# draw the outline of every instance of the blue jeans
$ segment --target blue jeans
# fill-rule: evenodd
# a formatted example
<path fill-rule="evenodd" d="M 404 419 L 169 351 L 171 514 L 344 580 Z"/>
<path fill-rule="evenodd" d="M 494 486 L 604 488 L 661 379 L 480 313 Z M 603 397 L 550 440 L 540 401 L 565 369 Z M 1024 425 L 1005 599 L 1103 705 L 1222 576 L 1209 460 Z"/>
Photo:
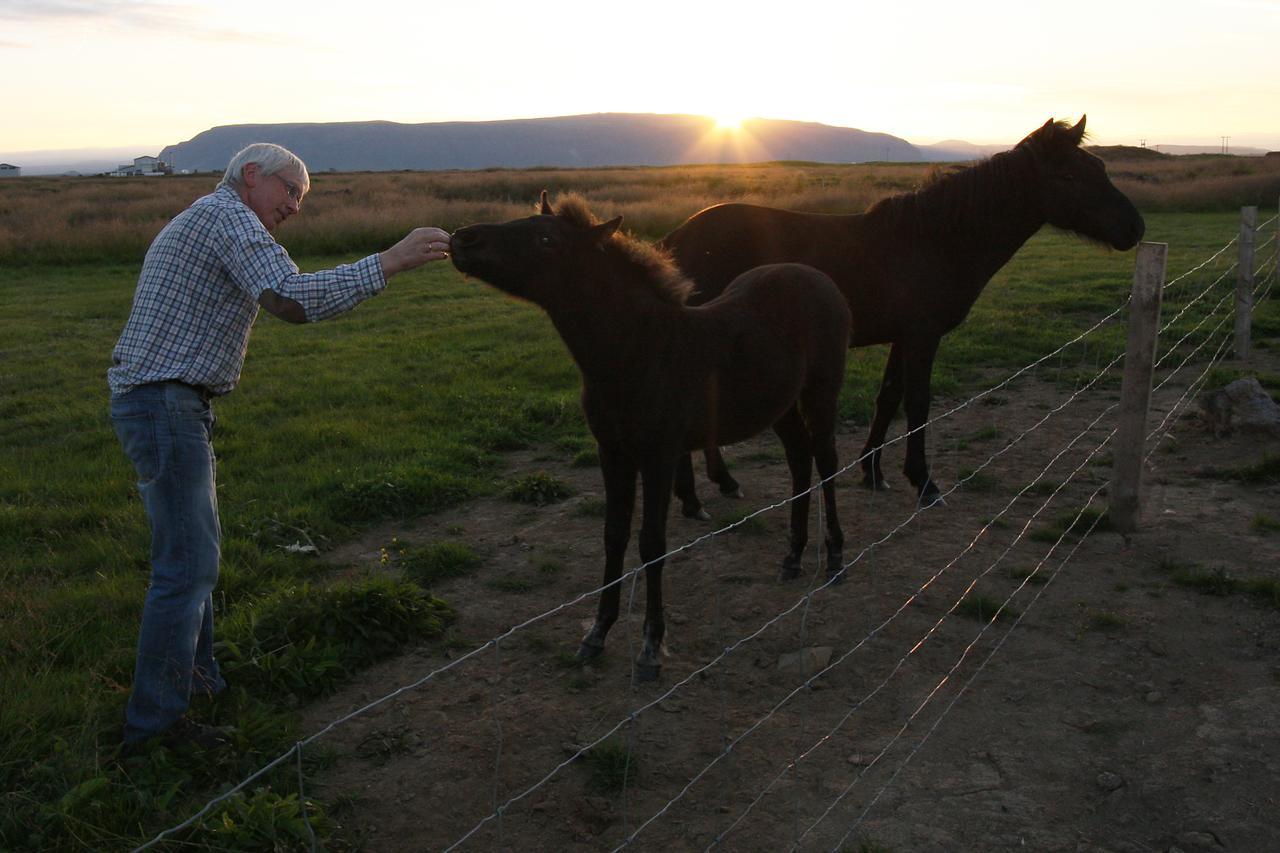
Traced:
<path fill-rule="evenodd" d="M 126 711 L 125 742 L 138 742 L 163 732 L 186 713 L 193 687 L 213 695 L 226 688 L 213 655 L 213 590 L 217 580 L 220 554 L 220 531 L 215 485 L 215 460 L 211 440 L 215 418 L 206 396 L 191 386 L 175 382 L 146 384 L 110 400 L 110 413 L 117 435 L 138 475 L 138 487 L 151 527 L 151 576 L 143 610 L 133 687 Z"/>

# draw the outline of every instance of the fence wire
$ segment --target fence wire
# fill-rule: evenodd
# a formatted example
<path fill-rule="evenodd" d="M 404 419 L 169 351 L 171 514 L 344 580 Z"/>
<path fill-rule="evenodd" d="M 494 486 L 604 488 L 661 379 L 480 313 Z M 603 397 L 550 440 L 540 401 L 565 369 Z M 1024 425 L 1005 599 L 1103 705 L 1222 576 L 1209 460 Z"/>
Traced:
<path fill-rule="evenodd" d="M 302 802 L 302 815 L 307 828 L 313 849 L 317 843 L 314 832 L 309 819 L 303 786 L 302 759 L 303 750 L 310 744 L 353 718 L 360 716 L 376 708 L 381 705 L 420 687 L 447 672 L 482 654 L 487 651 L 492 650 L 495 657 L 495 665 L 500 661 L 501 650 L 500 645 L 502 641 L 535 624 L 562 613 L 586 600 L 602 593 L 615 583 L 621 583 L 630 578 L 632 582 L 632 596 L 634 597 L 635 584 L 638 574 L 658 561 L 667 559 L 732 531 L 756 517 L 765 513 L 777 510 L 788 505 L 792 501 L 798 499 L 802 495 L 793 495 L 756 510 L 737 521 L 722 528 L 697 537 L 654 560 L 648 561 L 626 572 L 617 580 L 610 584 L 606 584 L 578 595 L 572 599 L 544 612 L 529 618 L 505 631 L 498 636 L 443 665 L 429 672 L 421 678 L 403 686 L 331 722 L 312 735 L 295 743 L 293 747 L 217 797 L 209 801 L 203 808 L 186 820 L 161 832 L 149 841 L 136 848 L 136 850 L 145 850 L 195 824 L 215 807 L 243 790 L 248 786 L 292 758 L 296 762 L 299 784 L 299 795 Z M 698 677 L 729 656 L 737 649 L 758 637 L 771 627 L 801 607 L 806 607 L 815 594 L 823 591 L 830 587 L 832 580 L 813 589 L 793 604 L 771 619 L 762 624 L 759 628 L 725 647 L 723 651 L 702 667 L 696 669 L 687 677 L 676 684 L 657 699 L 636 708 L 631 713 L 602 736 L 570 758 L 558 765 L 539 782 L 517 795 L 509 798 L 500 804 L 497 802 L 500 798 L 498 791 L 498 777 L 501 767 L 501 757 L 503 749 L 504 740 L 501 722 L 497 713 L 496 698 L 492 699 L 494 703 L 495 734 L 497 741 L 497 755 L 495 759 L 495 778 L 492 790 L 493 800 L 495 804 L 493 812 L 483 819 L 464 835 L 456 840 L 448 849 L 452 850 L 462 844 L 471 837 L 482 827 L 496 819 L 501 827 L 502 815 L 513 805 L 545 784 L 565 767 L 578 758 L 592 747 L 599 744 L 615 733 L 624 725 L 630 723 L 634 724 L 639 716 L 667 698 L 694 678 Z M 1008 386 L 1019 378 L 1034 370 L 1056 356 L 1060 356 L 1072 346 L 1085 340 L 1096 331 L 1116 318 L 1123 310 L 1129 302 L 1128 296 L 1122 304 L 1099 320 L 1091 327 L 1056 349 L 1014 372 L 999 383 L 981 392 L 958 404 L 918 426 L 893 437 L 882 444 L 877 450 L 882 450 L 909 437 L 920 430 L 925 429 L 960 412 L 990 395 Z M 994 454 L 968 476 L 960 480 L 943 495 L 949 495 L 966 482 L 976 476 L 979 472 L 1041 425 L 1049 418 L 1073 402 L 1083 393 L 1089 389 L 1117 363 L 1123 355 L 1114 359 L 1105 367 L 1098 371 L 1092 379 L 1082 388 L 1077 389 L 1065 402 L 1053 410 L 1037 423 L 1004 448 Z M 687 793 L 689 789 L 717 763 L 727 756 L 731 755 L 735 745 L 758 728 L 763 720 L 752 726 L 737 738 L 727 744 L 719 755 L 690 781 L 688 785 L 662 808 L 634 830 L 628 836 L 627 844 L 654 821 L 661 817 L 680 799 Z M 909 597 L 889 619 L 860 640 L 836 662 L 808 679 L 779 705 L 784 704 L 802 690 L 807 690 L 812 684 L 814 680 L 842 662 L 851 654 L 862 647 L 886 625 L 914 601 L 917 596 L 945 570 L 944 568 Z M 1254 292 L 1262 294 L 1255 299 L 1254 307 L 1269 294 L 1276 277 L 1277 258 L 1280 254 L 1280 246 L 1277 251 L 1273 254 L 1271 259 L 1263 263 L 1258 269 L 1260 282 Z M 925 736 L 908 757 L 907 762 L 920 749 L 946 714 L 976 677 L 983 667 L 999 649 L 1012 631 L 1012 627 L 1000 640 L 992 651 L 980 665 L 973 675 L 938 718 Z M 1166 291 L 1172 286 L 1181 282 L 1213 263 L 1238 240 L 1234 238 L 1208 258 L 1174 278 L 1165 282 L 1164 287 Z M 842 567 L 841 572 L 845 572 L 855 564 L 872 553 L 874 549 L 903 528 L 919 515 L 923 508 L 918 507 L 915 512 L 910 515 L 908 519 L 883 538 L 869 545 Z M 1188 302 L 1175 317 L 1162 328 L 1162 332 L 1168 329 L 1182 317 L 1190 307 L 1208 296 L 1228 273 L 1224 272 L 1202 292 Z M 860 456 L 852 462 L 839 469 L 835 474 L 814 484 L 805 494 L 814 494 L 826 484 L 851 470 L 871 455 L 867 453 Z M 1199 390 L 1195 382 L 1189 386 L 1177 403 L 1172 407 L 1159 427 L 1149 437 L 1157 435 L 1190 394 L 1194 398 L 1195 389 Z M 1218 324 L 1192 353 L 1186 357 L 1180 365 L 1156 389 L 1163 387 L 1178 371 L 1182 369 L 1207 342 L 1226 321 L 1225 319 Z M 1202 326 L 1208 317 L 1212 316 L 1222 305 L 1225 297 L 1209 311 L 1206 317 L 1167 351 L 1164 358 L 1168 358 L 1187 338 Z M 1219 346 L 1213 357 L 1210 361 L 1210 365 L 1196 382 L 1202 387 L 1211 367 L 1222 354 L 1230 339 L 1228 335 Z M 826 735 L 808 749 L 796 755 L 796 759 L 788 767 L 794 767 L 830 736 Z M 727 827 L 717 838 L 717 842 L 725 835 L 733 830 L 754 805 L 754 801 L 745 813 Z M 910 723 L 928 703 L 927 699 L 908 720 L 901 731 L 905 730 Z M 1271 237 L 1262 243 L 1258 248 L 1265 248 L 1278 241 L 1274 232 Z M 1054 572 L 1051 578 L 1056 577 L 1058 573 L 1075 552 L 1075 548 L 1063 561 Z M 983 534 L 985 527 L 961 554 L 966 553 Z M 1257 227 L 1259 231 L 1277 219 L 1273 217 Z M 1045 589 L 1041 587 L 1033 601 L 1037 600 Z M 809 830 L 805 830 L 796 840 L 802 840 Z M 1029 485 L 1019 492 L 1019 496 L 1032 486 Z M 777 712 L 775 707 L 765 719 Z M 1267 275 L 1266 270 L 1269 265 L 1271 269 L 1271 274 Z M 1022 616 L 1019 616 L 1014 625 L 1015 629 Z M 948 564 L 953 566 L 959 555 Z M 901 767 L 894 773 L 894 778 L 901 771 Z M 874 804 L 874 800 L 868 805 L 867 810 Z M 1072 445 L 1079 438 L 1072 439 Z M 876 796 L 877 800 L 884 788 Z M 837 801 L 844 797 L 843 792 Z M 1058 454 L 1066 452 L 1066 448 Z M 966 648 L 965 655 L 970 651 Z M 1081 544 L 1077 542 L 1076 549 Z M 886 786 L 892 782 L 892 777 Z M 822 514 L 819 510 L 819 519 Z M 948 679 L 952 673 L 948 673 Z M 869 769 L 870 765 L 863 770 Z M 776 783 L 771 782 L 770 786 Z"/>

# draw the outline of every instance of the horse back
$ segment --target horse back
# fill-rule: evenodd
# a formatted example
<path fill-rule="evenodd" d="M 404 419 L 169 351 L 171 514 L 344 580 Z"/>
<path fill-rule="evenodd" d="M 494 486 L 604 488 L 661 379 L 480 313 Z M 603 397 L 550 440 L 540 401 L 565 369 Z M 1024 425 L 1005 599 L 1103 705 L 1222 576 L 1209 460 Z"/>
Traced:
<path fill-rule="evenodd" d="M 850 261 L 846 236 L 860 217 L 805 213 L 738 203 L 715 205 L 697 213 L 661 240 L 659 245 L 669 251 L 680 270 L 696 283 L 688 302 L 693 305 L 705 303 L 722 293 L 736 277 L 755 267 L 786 262 L 798 262 L 814 267 L 838 280 L 838 274 Z"/>

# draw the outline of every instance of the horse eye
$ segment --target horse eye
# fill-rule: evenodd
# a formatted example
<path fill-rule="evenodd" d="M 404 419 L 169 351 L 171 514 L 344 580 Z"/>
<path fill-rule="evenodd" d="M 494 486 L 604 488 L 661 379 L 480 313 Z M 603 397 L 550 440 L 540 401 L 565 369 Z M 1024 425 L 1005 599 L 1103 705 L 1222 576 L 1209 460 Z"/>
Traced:
<path fill-rule="evenodd" d="M 538 238 L 539 245 L 546 248 L 550 248 L 553 244 L 553 240 L 550 236 L 544 235 Z"/>

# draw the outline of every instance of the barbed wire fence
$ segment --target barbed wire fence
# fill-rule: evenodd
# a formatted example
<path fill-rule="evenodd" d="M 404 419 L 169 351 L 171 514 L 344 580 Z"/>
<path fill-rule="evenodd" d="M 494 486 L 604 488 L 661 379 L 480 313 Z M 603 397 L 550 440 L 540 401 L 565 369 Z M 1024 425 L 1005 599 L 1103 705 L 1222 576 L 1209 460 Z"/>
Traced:
<path fill-rule="evenodd" d="M 844 639 L 844 648 L 819 666 L 801 668 L 801 678 L 733 735 L 730 668 L 743 660 L 745 649 L 796 618 L 799 649 L 807 649 L 814 603 L 827 604 L 856 565 L 866 570 L 870 602 L 877 598 L 873 558 L 933 510 L 919 506 L 844 563 L 836 576 L 823 580 L 822 536 L 815 537 L 813 570 L 804 593 L 748 629 L 730 630 L 718 583 L 713 582 L 712 631 L 719 649 L 672 683 L 642 698 L 633 680 L 628 707 L 585 743 L 574 743 L 567 757 L 503 794 L 508 752 L 517 747 L 503 725 L 501 689 L 505 668 L 504 643 L 601 595 L 611 584 L 591 589 L 521 622 L 416 679 L 335 719 L 209 802 L 196 813 L 137 848 L 147 850 L 197 825 L 219 806 L 292 760 L 312 849 L 319 845 L 308 817 L 303 757 L 306 749 L 341 726 L 467 666 L 490 668 L 488 699 L 493 741 L 487 812 L 436 846 L 452 851 L 485 838 L 501 847 L 510 841 L 505 817 L 579 761 L 625 730 L 626 756 L 621 793 L 622 839 L 615 850 L 632 845 L 716 774 L 735 780 L 751 799 L 735 813 L 729 786 L 721 786 L 723 825 L 707 845 L 708 850 L 726 842 L 784 785 L 794 785 L 803 767 L 816 766 L 822 751 L 835 746 L 853 718 L 899 679 L 909 661 L 940 644 L 934 641 L 972 593 L 1017 548 L 1027 546 L 1032 525 L 1073 485 L 1093 488 L 1063 530 L 999 604 L 932 686 L 923 691 L 888 739 L 832 798 L 816 805 L 794 797 L 789 810 L 792 848 L 835 839 L 838 850 L 854 833 L 1095 530 L 1102 516 L 1092 509 L 1111 481 L 1086 482 L 1117 431 L 1105 423 L 1119 405 L 1099 402 L 1097 391 L 1111 384 L 1125 351 L 1112 354 L 1098 332 L 1116 322 L 1131 302 L 1131 296 L 1079 335 L 921 425 L 891 438 L 883 447 L 904 441 L 917 430 L 931 428 L 1056 364 L 1059 386 L 1072 349 L 1079 347 L 1079 367 L 1070 394 L 956 479 L 943 498 L 980 481 L 986 471 L 1037 437 L 1038 430 L 1073 409 L 1082 426 L 1057 448 L 1041 451 L 1049 460 L 937 570 L 925 568 L 918 583 L 866 632 Z M 1232 292 L 1218 295 L 1239 262 L 1217 269 L 1239 238 L 1234 238 L 1208 257 L 1160 286 L 1169 307 L 1178 309 L 1158 329 L 1163 351 L 1152 368 L 1163 377 L 1151 389 L 1164 416 L 1145 436 L 1147 461 L 1232 347 Z M 640 746 L 640 723 L 656 708 L 712 680 L 718 717 L 712 725 L 719 745 L 666 800 L 659 795 L 645 817 L 633 821 L 631 768 Z M 882 679 L 844 704 L 828 700 L 820 711 L 813 700 L 819 688 L 847 672 L 851 661 L 887 636 L 892 626 L 902 634 L 907 652 L 894 656 Z M 861 804 L 846 804 L 852 794 L 934 704 L 946 699 L 948 686 L 967 675 L 877 790 Z M 1252 227 L 1253 234 L 1270 233 L 1252 248 L 1265 260 L 1255 266 L 1250 309 L 1267 299 L 1276 281 L 1280 249 L 1274 217 Z M 949 592 L 941 583 L 1015 515 L 1024 511 L 1022 524 L 984 568 L 955 579 Z M 761 506 L 734 522 L 689 540 L 658 559 L 667 560 L 711 544 L 766 514 L 779 511 L 799 496 L 790 496 Z M 732 767 L 747 747 L 790 714 L 799 721 L 789 735 L 791 745 Z M 919 633 L 909 629 L 903 616 L 935 590 L 951 603 Z M 631 626 L 638 578 L 655 560 L 632 568 L 613 583 L 630 583 L 626 620 Z M 861 456 L 811 487 L 810 494 L 860 468 Z M 997 625 L 1031 583 L 1038 587 L 1007 627 Z M 1047 478 L 1060 465 L 1069 470 L 1055 487 Z M 984 657 L 973 654 L 1002 627 Z M 1184 370 L 1203 363 L 1203 371 L 1188 380 Z M 1060 558 L 1055 556 L 1075 530 L 1075 540 Z M 822 503 L 818 500 L 817 527 L 822 530 Z M 640 647 L 632 626 L 629 645 Z M 1089 447 L 1089 435 L 1103 437 Z"/>

